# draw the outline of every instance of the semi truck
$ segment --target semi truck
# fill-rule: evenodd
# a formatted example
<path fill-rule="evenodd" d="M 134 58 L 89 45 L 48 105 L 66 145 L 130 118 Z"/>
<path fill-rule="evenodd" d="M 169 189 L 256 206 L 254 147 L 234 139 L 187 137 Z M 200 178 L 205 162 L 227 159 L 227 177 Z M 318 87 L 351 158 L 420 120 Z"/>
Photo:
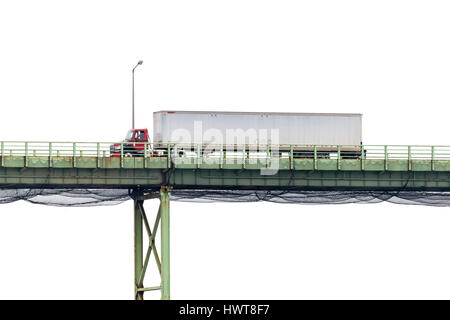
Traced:
<path fill-rule="evenodd" d="M 111 146 L 111 153 L 112 157 L 125 156 L 143 156 L 145 151 L 154 155 L 166 156 L 170 145 L 172 149 L 176 146 L 177 156 L 183 156 L 190 152 L 200 152 L 204 153 L 208 150 L 220 148 L 227 151 L 242 152 L 252 152 L 276 148 L 279 155 L 285 152 L 293 152 L 295 158 L 329 158 L 334 156 L 338 153 L 342 158 L 357 159 L 362 156 L 362 115 L 351 113 L 299 113 L 257 112 L 224 112 L 202 111 L 158 111 L 153 113 L 153 139 L 151 139 L 148 129 L 133 129 L 128 132 L 122 143 L 118 143 Z"/>

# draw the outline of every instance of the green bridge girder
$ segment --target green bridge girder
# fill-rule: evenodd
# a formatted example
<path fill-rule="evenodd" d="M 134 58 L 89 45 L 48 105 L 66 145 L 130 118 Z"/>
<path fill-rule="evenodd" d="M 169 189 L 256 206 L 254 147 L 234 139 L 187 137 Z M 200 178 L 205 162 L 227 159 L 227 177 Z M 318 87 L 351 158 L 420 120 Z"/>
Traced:
<path fill-rule="evenodd" d="M 166 185 L 176 188 L 251 189 L 331 189 L 335 190 L 356 189 L 407 189 L 450 190 L 450 160 L 410 160 L 400 159 L 396 160 L 374 159 L 272 159 L 254 163 L 247 159 L 222 162 L 218 161 L 206 163 L 186 163 L 171 161 L 166 157 L 136 158 L 88 157 L 44 157 L 6 156 L 2 158 L 0 169 L 0 187 L 5 188 L 25 187 L 30 188 L 72 188 L 76 187 L 91 188 L 134 188 L 138 187 L 157 188 Z M 267 170 L 272 167 L 278 170 Z"/>

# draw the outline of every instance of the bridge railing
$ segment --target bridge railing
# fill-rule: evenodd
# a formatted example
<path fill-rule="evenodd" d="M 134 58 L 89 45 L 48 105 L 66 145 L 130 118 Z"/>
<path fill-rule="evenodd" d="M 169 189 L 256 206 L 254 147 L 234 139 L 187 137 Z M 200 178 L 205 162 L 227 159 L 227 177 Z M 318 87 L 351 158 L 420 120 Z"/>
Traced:
<path fill-rule="evenodd" d="M 274 145 L 267 144 L 259 145 L 216 145 L 194 144 L 164 143 L 136 143 L 124 142 L 120 143 L 108 142 L 55 142 L 35 141 L 31 142 L 17 141 L 0 141 L 0 157 L 95 157 L 99 158 L 120 157 L 132 157 L 155 158 L 167 157 L 205 159 L 266 159 L 270 158 L 293 159 L 313 159 L 317 160 L 325 159 L 402 160 L 450 160 L 450 146 L 402 145 L 290 145 L 286 144 Z"/>

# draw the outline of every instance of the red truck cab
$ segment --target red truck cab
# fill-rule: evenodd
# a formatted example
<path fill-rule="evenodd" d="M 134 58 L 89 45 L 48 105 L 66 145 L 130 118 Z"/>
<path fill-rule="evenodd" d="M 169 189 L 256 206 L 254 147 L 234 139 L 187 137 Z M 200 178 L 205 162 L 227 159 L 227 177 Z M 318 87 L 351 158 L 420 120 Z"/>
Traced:
<path fill-rule="evenodd" d="M 145 151 L 151 150 L 149 143 L 148 145 L 149 140 L 148 129 L 131 129 L 127 134 L 125 138 L 122 143 L 118 143 L 111 145 L 110 148 L 111 157 L 120 157 L 122 152 L 122 145 L 123 143 L 123 156 L 131 157 L 134 156 L 144 156 Z"/>

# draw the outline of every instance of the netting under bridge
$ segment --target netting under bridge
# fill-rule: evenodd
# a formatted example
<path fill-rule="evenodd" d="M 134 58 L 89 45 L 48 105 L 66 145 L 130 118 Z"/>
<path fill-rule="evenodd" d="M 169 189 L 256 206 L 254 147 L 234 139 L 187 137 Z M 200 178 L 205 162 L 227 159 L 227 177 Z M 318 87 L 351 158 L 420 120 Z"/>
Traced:
<path fill-rule="evenodd" d="M 390 191 L 376 190 L 372 191 L 362 190 L 342 191 L 318 190 L 314 191 L 308 190 L 283 190 L 279 191 L 257 190 L 237 190 L 187 189 L 172 189 L 171 200 L 176 201 L 201 202 L 253 202 L 264 201 L 278 203 L 317 204 L 328 204 L 373 203 L 388 202 L 397 204 L 416 205 L 439 206 L 443 207 L 450 206 L 450 192 L 436 191 L 412 191 L 408 190 Z M 21 200 L 36 204 L 59 206 L 87 206 L 116 205 L 133 198 L 132 190 L 128 189 L 0 189 L 0 204 L 9 203 Z M 144 193 L 155 193 L 159 190 L 144 190 Z"/>

